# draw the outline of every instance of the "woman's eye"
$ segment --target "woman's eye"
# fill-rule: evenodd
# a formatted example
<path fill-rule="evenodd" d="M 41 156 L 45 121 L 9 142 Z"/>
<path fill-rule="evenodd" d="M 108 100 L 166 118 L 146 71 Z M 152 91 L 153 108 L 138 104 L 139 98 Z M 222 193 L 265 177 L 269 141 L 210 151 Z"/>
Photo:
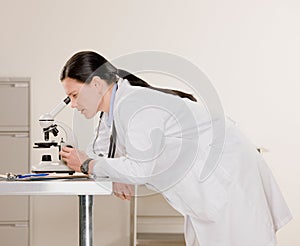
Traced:
<path fill-rule="evenodd" d="M 73 98 L 77 98 L 77 94 L 75 94 L 74 93 Z"/>

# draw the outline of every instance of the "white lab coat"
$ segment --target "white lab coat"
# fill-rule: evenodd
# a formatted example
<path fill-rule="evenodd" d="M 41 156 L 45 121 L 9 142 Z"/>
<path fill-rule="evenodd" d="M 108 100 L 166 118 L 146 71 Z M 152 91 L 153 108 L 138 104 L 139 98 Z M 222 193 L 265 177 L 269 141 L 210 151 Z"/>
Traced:
<path fill-rule="evenodd" d="M 210 150 L 214 147 L 212 143 L 213 132 L 211 126 L 210 116 L 202 104 L 145 88 L 130 86 L 127 80 L 121 80 L 115 97 L 114 118 L 117 134 L 117 153 L 115 159 L 98 158 L 94 167 L 93 174 L 95 178 L 105 176 L 109 176 L 112 181 L 125 183 L 140 184 L 145 184 L 151 189 L 161 192 L 168 202 L 185 217 L 185 237 L 187 246 L 276 246 L 275 232 L 293 218 L 269 169 L 261 156 L 253 145 L 248 141 L 231 120 L 226 119 L 226 137 L 223 150 L 218 166 L 209 178 L 204 181 L 200 181 L 200 174 Z M 107 149 L 108 142 L 103 144 Z M 101 130 L 105 131 L 105 124 Z"/>

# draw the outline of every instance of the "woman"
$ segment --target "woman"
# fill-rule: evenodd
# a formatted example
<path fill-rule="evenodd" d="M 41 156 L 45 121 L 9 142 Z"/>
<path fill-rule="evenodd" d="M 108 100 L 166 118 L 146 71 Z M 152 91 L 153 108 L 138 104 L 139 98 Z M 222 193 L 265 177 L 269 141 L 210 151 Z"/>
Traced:
<path fill-rule="evenodd" d="M 101 121 L 105 122 L 98 134 L 104 134 L 107 141 L 111 136 L 109 156 L 94 156 L 90 159 L 87 154 L 74 149 L 64 147 L 61 153 L 62 157 L 72 169 L 93 175 L 95 178 L 107 176 L 114 182 L 129 184 L 145 184 L 148 188 L 161 192 L 168 202 L 185 217 L 185 237 L 187 246 L 276 246 L 275 232 L 293 218 L 270 171 L 262 158 L 253 145 L 244 137 L 230 120 L 226 119 L 224 144 L 217 168 L 204 182 L 200 181 L 200 174 L 207 160 L 208 154 L 215 146 L 211 124 L 210 116 L 203 105 L 196 102 L 193 96 L 177 91 L 155 88 L 130 73 L 117 69 L 104 58 L 93 52 L 78 52 L 67 62 L 62 71 L 61 80 L 66 93 L 71 99 L 72 107 L 77 109 L 87 118 L 91 118 L 99 112 L 103 112 Z M 94 152 L 98 155 L 101 150 L 106 152 L 103 144 Z M 131 188 L 121 185 L 126 192 Z"/>

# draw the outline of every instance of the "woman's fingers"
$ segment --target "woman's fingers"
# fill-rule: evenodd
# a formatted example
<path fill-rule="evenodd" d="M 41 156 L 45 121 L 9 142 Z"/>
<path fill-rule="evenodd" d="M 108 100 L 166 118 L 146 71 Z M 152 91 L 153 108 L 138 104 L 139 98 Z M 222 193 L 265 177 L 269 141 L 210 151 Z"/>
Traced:
<path fill-rule="evenodd" d="M 130 200 L 131 198 L 134 194 L 134 186 L 132 185 L 127 184 L 119 183 L 114 182 L 113 185 L 113 191 L 115 196 L 123 200 Z"/>

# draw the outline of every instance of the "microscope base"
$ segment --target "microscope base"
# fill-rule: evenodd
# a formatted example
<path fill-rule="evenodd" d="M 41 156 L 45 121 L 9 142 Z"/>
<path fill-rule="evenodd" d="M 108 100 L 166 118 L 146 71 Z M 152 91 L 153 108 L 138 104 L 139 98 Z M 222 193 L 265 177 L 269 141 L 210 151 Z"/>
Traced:
<path fill-rule="evenodd" d="M 49 162 L 48 163 L 42 162 L 39 165 L 35 166 L 32 167 L 32 172 L 35 173 L 68 173 L 71 175 L 75 173 L 75 171 L 71 169 L 67 166 L 65 164 L 61 164 Z"/>

